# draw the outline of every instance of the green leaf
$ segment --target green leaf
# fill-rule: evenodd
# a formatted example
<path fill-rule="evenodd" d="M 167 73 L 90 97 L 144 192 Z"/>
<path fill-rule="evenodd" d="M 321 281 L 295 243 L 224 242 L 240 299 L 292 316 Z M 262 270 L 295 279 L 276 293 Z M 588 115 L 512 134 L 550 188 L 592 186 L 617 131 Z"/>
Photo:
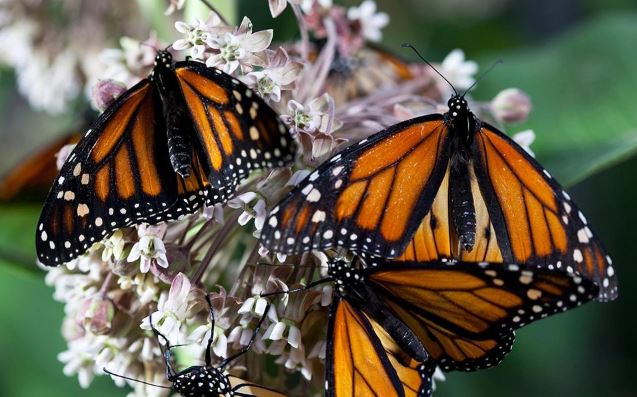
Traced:
<path fill-rule="evenodd" d="M 0 266 L 5 267 L 13 267 L 21 273 L 35 275 L 41 278 L 42 272 L 36 265 L 35 242 L 35 234 L 37 219 L 39 212 L 39 206 L 23 205 L 0 205 L 0 217 L 2 220 L 2 226 L 0 229 Z"/>
<path fill-rule="evenodd" d="M 537 138 L 532 147 L 540 162 L 563 184 L 570 185 L 632 156 L 637 150 L 637 113 L 635 109 L 635 94 L 637 90 L 637 70 L 634 57 L 637 40 L 637 15 L 631 14 L 618 15 L 612 14 L 595 19 L 573 30 L 547 45 L 534 49 L 482 58 L 481 65 L 488 65 L 500 57 L 505 62 L 480 83 L 480 90 L 475 96 L 482 99 L 490 98 L 504 88 L 517 87 L 527 92 L 533 101 L 533 109 L 530 119 L 526 123 L 507 128 L 510 134 L 529 127 L 535 131 Z"/>

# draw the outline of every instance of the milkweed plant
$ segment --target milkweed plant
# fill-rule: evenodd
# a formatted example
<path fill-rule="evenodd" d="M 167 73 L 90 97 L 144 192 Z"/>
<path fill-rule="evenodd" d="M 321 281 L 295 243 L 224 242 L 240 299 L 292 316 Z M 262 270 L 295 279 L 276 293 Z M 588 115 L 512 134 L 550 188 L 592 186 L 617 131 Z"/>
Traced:
<path fill-rule="evenodd" d="M 95 376 L 105 376 L 103 369 L 145 382 L 166 385 L 164 362 L 158 342 L 151 330 L 149 319 L 172 344 L 178 344 L 177 365 L 202 365 L 206 339 L 213 333 L 213 351 L 218 361 L 248 344 L 260 317 L 267 317 L 246 360 L 240 360 L 229 370 L 248 380 L 271 386 L 292 395 L 321 395 L 323 387 L 327 310 L 333 294 L 329 284 L 299 293 L 274 295 L 267 299 L 273 303 L 267 313 L 262 292 L 285 291 L 302 286 L 324 275 L 328 256 L 318 251 L 287 257 L 266 251 L 257 241 L 269 208 L 324 160 L 346 146 L 401 120 L 445 110 L 451 87 L 424 63 L 405 63 L 410 77 L 400 76 L 368 44 L 382 41 L 382 31 L 390 22 L 390 16 L 379 10 L 373 0 L 348 8 L 323 0 L 268 0 L 272 18 L 291 11 L 298 25 L 298 40 L 273 44 L 273 30 L 255 30 L 248 16 L 235 22 L 212 10 L 191 20 L 184 20 L 185 9 L 201 0 L 155 2 L 173 41 L 165 42 L 133 22 L 140 15 L 139 2 L 86 2 L 80 7 L 79 0 L 56 1 L 65 23 L 58 26 L 45 20 L 51 2 L 9 0 L 0 4 L 0 61 L 15 68 L 19 89 L 34 108 L 53 113 L 66 112 L 78 96 L 85 96 L 96 110 L 103 110 L 119 95 L 150 73 L 157 50 L 170 46 L 175 57 L 197 59 L 236 77 L 260 94 L 279 113 L 298 143 L 298 157 L 293 166 L 252 174 L 226 204 L 207 208 L 173 223 L 122 228 L 94 246 L 86 254 L 62 266 L 46 269 L 46 283 L 54 288 L 54 297 L 66 307 L 62 331 L 68 348 L 58 355 L 67 376 L 77 376 L 81 387 L 88 388 Z M 519 89 L 509 87 L 487 102 L 470 99 L 477 116 L 501 126 L 526 120 L 531 108 L 529 97 Z M 459 90 L 468 89 L 475 81 L 478 65 L 455 48 L 440 62 L 431 62 Z M 115 384 L 132 388 L 128 396 L 167 396 L 171 391 L 114 377 Z M 529 130 L 512 135 L 528 152 L 536 135 Z M 216 323 L 212 330 L 204 294 L 210 294 Z M 343 78 L 355 81 L 356 91 L 344 91 Z M 108 45 L 125 31 L 136 38 L 121 37 L 115 49 Z M 71 151 L 67 146 L 58 154 L 59 166 Z M 434 378 L 445 380 L 439 370 Z"/>

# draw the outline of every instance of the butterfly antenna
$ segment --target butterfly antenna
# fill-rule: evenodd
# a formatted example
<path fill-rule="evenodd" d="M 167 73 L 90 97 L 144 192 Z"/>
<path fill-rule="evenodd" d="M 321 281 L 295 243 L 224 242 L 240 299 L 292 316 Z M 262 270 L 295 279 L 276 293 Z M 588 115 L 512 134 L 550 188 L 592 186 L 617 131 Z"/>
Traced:
<path fill-rule="evenodd" d="M 101 369 L 106 373 L 112 376 L 115 376 L 124 379 L 140 383 L 151 386 L 157 387 L 159 388 L 172 389 L 172 387 L 170 386 L 161 385 L 155 384 L 141 380 L 114 373 L 108 370 L 105 367 Z"/>
<path fill-rule="evenodd" d="M 213 12 L 218 16 L 225 25 L 229 25 L 227 21 L 223 15 L 207 0 L 201 0 L 202 3 Z"/>
<path fill-rule="evenodd" d="M 503 61 L 502 59 L 499 59 L 491 65 L 487 70 L 480 75 L 476 79 L 472 85 L 462 94 L 462 98 L 463 97 L 475 87 L 482 79 L 498 65 L 504 62 Z"/>
<path fill-rule="evenodd" d="M 426 60 L 412 44 L 408 43 L 404 43 L 403 42 L 402 47 L 412 49 L 420 59 L 424 62 L 436 72 L 443 79 L 448 83 L 453 90 L 456 95 L 458 95 L 457 91 L 451 82 L 440 72 L 428 61 Z"/>

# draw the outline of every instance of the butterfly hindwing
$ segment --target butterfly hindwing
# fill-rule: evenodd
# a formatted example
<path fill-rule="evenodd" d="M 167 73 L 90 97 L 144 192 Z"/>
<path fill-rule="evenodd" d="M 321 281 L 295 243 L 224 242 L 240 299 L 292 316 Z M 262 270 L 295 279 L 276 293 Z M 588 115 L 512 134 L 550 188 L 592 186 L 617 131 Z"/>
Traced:
<path fill-rule="evenodd" d="M 442 180 L 448 161 L 447 136 L 442 116 L 431 117 L 427 116 L 397 125 L 369 139 L 349 147 L 315 170 L 280 203 L 272 210 L 262 232 L 262 243 L 271 251 L 289 254 L 296 253 L 315 248 L 321 249 L 336 246 L 344 246 L 386 256 L 397 255 L 407 243 L 405 236 L 413 233 L 420 223 L 420 218 L 431 204 Z"/>
<path fill-rule="evenodd" d="M 446 370 L 472 370 L 494 366 L 510 351 L 516 329 L 531 322 L 578 306 L 594 298 L 598 292 L 598 287 L 588 279 L 565 272 L 536 269 L 527 266 L 461 262 L 442 262 L 420 263 L 384 262 L 368 268 L 366 278 L 380 299 L 398 319 L 408 326 L 421 342 L 433 360 Z"/>
<path fill-rule="evenodd" d="M 353 303 L 344 298 L 336 298 L 331 307 L 328 328 L 326 375 L 326 396 L 332 397 L 377 396 L 398 396 L 405 397 L 426 396 L 430 389 L 430 381 L 423 364 L 409 357 L 382 328 L 378 323 L 369 317 Z"/>
<path fill-rule="evenodd" d="M 176 63 L 175 72 L 197 135 L 197 141 L 205 154 L 207 165 L 210 170 L 209 179 L 214 187 L 234 188 L 251 170 L 278 167 L 288 164 L 294 159 L 295 147 L 293 140 L 275 112 L 253 91 L 236 79 L 216 69 L 206 67 L 203 63 L 192 61 Z"/>

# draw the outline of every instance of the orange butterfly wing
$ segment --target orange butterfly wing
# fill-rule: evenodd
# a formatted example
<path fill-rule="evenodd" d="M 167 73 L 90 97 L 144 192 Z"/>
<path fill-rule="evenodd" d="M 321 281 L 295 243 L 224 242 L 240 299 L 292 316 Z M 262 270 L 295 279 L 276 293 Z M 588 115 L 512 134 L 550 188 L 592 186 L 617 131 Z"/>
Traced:
<path fill-rule="evenodd" d="M 476 137 L 475 155 L 477 180 L 488 205 L 499 241 L 504 241 L 500 245 L 504 251 L 504 260 L 553 269 L 564 269 L 590 278 L 600 286 L 599 301 L 611 300 L 617 297 L 617 281 L 611 259 L 605 252 L 599 239 L 594 235 L 586 218 L 569 196 L 537 162 L 509 138 L 485 123 Z"/>
<path fill-rule="evenodd" d="M 402 351 L 394 341 L 382 328 L 379 324 L 345 299 L 335 297 L 336 301 L 332 305 L 328 329 L 328 338 L 326 370 L 326 397 L 365 397 L 418 396 L 420 390 L 427 390 L 430 386 L 423 373 L 424 368 L 422 363 L 412 359 Z"/>
<path fill-rule="evenodd" d="M 382 264 L 376 269 L 370 269 L 367 279 L 376 293 L 394 315 L 410 328 L 422 343 L 432 359 L 445 370 L 472 370 L 489 367 L 498 364 L 510 350 L 514 339 L 514 330 L 535 320 L 576 307 L 594 298 L 598 292 L 598 287 L 587 279 L 560 271 L 552 271 L 514 265 L 480 264 L 465 262 L 447 264 L 438 262 L 425 264 L 392 262 Z"/>
<path fill-rule="evenodd" d="M 52 187 L 41 215 L 36 234 L 36 244 L 39 260 L 44 264 L 54 266 L 71 260 L 108 235 L 115 229 L 143 222 L 152 224 L 175 218 L 202 206 L 206 199 L 220 194 L 210 189 L 197 152 L 193 153 L 194 172 L 184 180 L 174 172 L 170 163 L 166 139 L 161 139 L 165 134 L 158 119 L 156 93 L 148 80 L 144 80 L 128 91 L 109 108 L 79 142 L 68 158 Z"/>
<path fill-rule="evenodd" d="M 295 143 L 275 112 L 255 93 L 242 83 L 217 69 L 207 67 L 200 62 L 186 61 L 175 64 L 175 73 L 187 107 L 193 122 L 197 140 L 203 150 L 206 165 L 210 172 L 209 179 L 214 187 L 223 189 L 230 194 L 241 180 L 252 170 L 284 166 L 295 158 Z"/>
<path fill-rule="evenodd" d="M 352 55 L 348 57 L 336 56 L 326 82 L 326 91 L 332 96 L 336 103 L 344 103 L 370 94 L 384 87 L 393 86 L 403 81 L 414 78 L 408 63 L 395 55 L 378 47 L 368 46 L 362 48 Z"/>
<path fill-rule="evenodd" d="M 46 194 L 57 174 L 56 155 L 65 145 L 76 143 L 82 137 L 78 134 L 69 134 L 61 137 L 42 148 L 36 152 L 28 156 L 22 161 L 0 178 L 0 201 L 7 201 L 15 198 L 22 193 L 34 192 L 38 194 Z"/>
<path fill-rule="evenodd" d="M 326 248 L 334 246 L 345 246 L 383 256 L 396 256 L 407 244 L 405 237 L 413 234 L 433 200 L 444 175 L 448 160 L 448 133 L 441 115 L 423 117 L 399 124 L 369 139 L 349 147 L 318 168 L 272 210 L 262 232 L 262 242 L 265 247 L 275 252 L 291 254 L 314 248 Z"/>

